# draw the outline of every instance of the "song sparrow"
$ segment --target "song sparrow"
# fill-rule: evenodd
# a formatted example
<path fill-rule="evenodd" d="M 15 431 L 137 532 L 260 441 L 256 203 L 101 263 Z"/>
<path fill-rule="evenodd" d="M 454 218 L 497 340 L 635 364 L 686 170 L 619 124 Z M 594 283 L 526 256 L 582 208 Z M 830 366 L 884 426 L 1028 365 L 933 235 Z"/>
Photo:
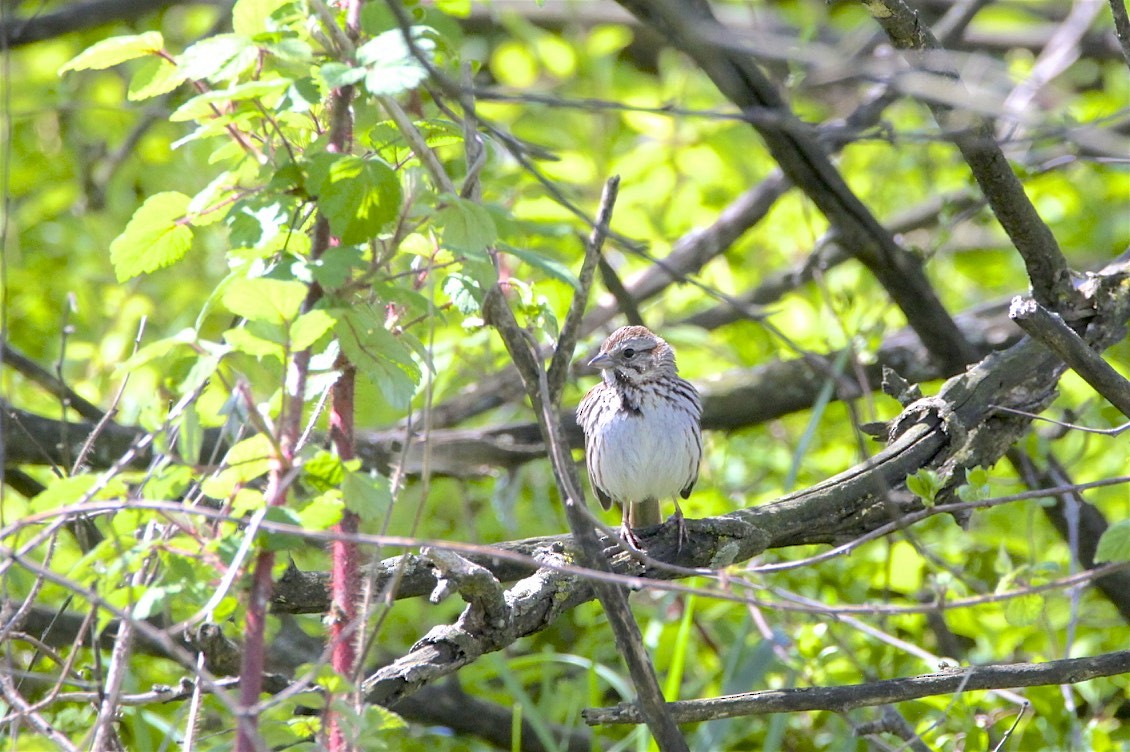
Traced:
<path fill-rule="evenodd" d="M 583 397 L 576 415 L 586 437 L 586 459 L 592 487 L 605 510 L 615 501 L 623 510 L 621 537 L 638 548 L 640 543 L 632 529 L 661 523 L 659 500 L 674 498 L 680 545 L 686 534 L 677 496 L 688 497 L 696 481 L 702 453 L 700 425 L 701 402 L 693 385 L 678 376 L 673 349 L 661 338 L 642 326 L 625 326 L 612 333 L 602 344 L 599 353 L 589 364 L 601 369 L 602 380 Z"/>

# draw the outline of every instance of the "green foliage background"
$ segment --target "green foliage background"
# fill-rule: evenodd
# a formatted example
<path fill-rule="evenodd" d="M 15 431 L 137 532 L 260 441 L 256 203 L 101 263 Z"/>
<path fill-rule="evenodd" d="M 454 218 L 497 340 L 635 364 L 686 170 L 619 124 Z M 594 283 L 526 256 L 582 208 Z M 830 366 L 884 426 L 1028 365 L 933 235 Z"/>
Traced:
<path fill-rule="evenodd" d="M 435 188 L 379 99 L 397 98 L 459 186 L 465 172 L 462 128 L 440 107 L 381 2 L 365 5 L 363 45 L 353 66 L 331 58 L 305 3 L 239 0 L 232 25 L 218 7 L 189 5 L 7 51 L 5 58 L 7 173 L 5 339 L 100 407 L 115 406 L 115 422 L 157 430 L 159 446 L 190 456 L 205 427 L 237 431 L 252 408 L 274 421 L 293 352 L 312 344 L 311 407 L 332 378 L 337 343 L 362 372 L 356 421 L 365 429 L 388 428 L 498 377 L 506 352 L 480 318 L 481 290 L 495 281 L 486 248 L 496 248 L 521 320 L 542 343 L 551 341 L 570 301 L 588 227 L 492 136 L 486 136 L 481 205 Z M 505 98 L 480 97 L 482 119 L 554 156 L 532 162 L 554 189 L 591 217 L 609 174 L 623 178 L 612 228 L 662 259 L 681 236 L 712 223 L 734 198 L 766 178 L 776 166 L 702 73 L 669 49 L 640 66 L 628 54 L 634 30 L 614 23 L 546 29 L 513 12 L 486 29 L 468 22 L 469 2 L 410 7 L 436 66 L 457 81 L 464 62 Z M 635 611 L 671 700 L 787 686 L 835 685 L 930 672 L 943 649 L 926 615 L 881 609 L 1036 585 L 1073 572 L 1068 548 L 1031 500 L 978 512 L 967 530 L 942 516 L 833 560 L 765 576 L 749 575 L 748 603 L 656 591 L 633 595 Z M 348 506 L 363 515 L 365 531 L 482 543 L 566 531 L 549 466 L 543 460 L 474 477 L 384 478 L 312 450 L 292 506 L 305 527 L 324 530 Z M 1125 162 L 1085 158 L 1054 161 L 1063 129 L 1125 122 L 1130 88 L 1121 59 L 1081 59 L 1056 82 L 1053 102 L 1015 154 L 1025 187 L 1076 270 L 1095 269 L 1130 244 L 1130 181 Z M 703 288 L 737 295 L 807 258 L 829 227 L 800 191 L 790 191 L 722 257 L 642 307 L 648 323 L 677 348 L 682 375 L 708 388 L 719 374 L 797 354 L 753 320 L 707 331 L 681 322 L 715 304 Z M 896 402 L 878 394 L 709 437 L 702 480 L 684 509 L 691 518 L 762 503 L 840 472 L 873 452 L 854 425 L 897 415 Z M 150 513 L 125 512 L 99 522 L 108 540 L 86 555 L 66 535 L 28 555 L 122 608 L 138 602 L 176 622 L 206 605 L 241 539 L 227 522 L 147 544 L 135 538 Z M 589 604 L 544 632 L 459 672 L 463 689 L 542 725 L 580 726 L 579 710 L 628 698 L 630 687 L 597 605 Z M 1048 660 L 1125 648 L 1128 627 L 1101 593 L 1062 590 L 945 612 L 965 663 Z M 938 195 L 974 188 L 967 168 L 919 103 L 905 99 L 885 111 L 884 125 L 845 148 L 838 165 L 857 194 L 883 220 Z M 802 349 L 824 352 L 851 346 L 863 362 L 903 320 L 863 268 L 846 262 L 782 297 L 770 310 L 772 323 Z M 951 215 L 902 239 L 929 259 L 928 274 L 951 312 L 1027 291 L 1024 265 L 984 208 Z M 1005 748 L 1124 749 L 1130 740 L 1125 720 L 1126 677 L 1024 691 L 1032 705 Z M 269 441 L 254 438 L 222 468 L 173 461 L 121 476 L 98 497 L 140 496 L 155 501 L 202 493 L 241 515 L 259 509 Z M 869 714 L 793 714 L 704 724 L 689 731 L 692 749 L 864 749 L 851 730 Z M 938 749 L 990 749 L 1011 725 L 1019 708 L 999 694 L 971 693 L 903 704 L 903 715 Z M 1125 438 L 1037 427 L 1021 448 L 1036 459 L 1055 452 L 1079 484 L 1127 474 L 1130 446 Z M 8 548 L 27 543 L 39 527 L 12 528 L 19 519 L 73 503 L 90 487 L 98 471 L 25 467 L 49 492 L 32 500 L 6 489 L 0 513 Z M 845 115 L 859 88 L 820 80 L 820 68 L 784 58 L 771 66 L 798 113 L 814 123 Z M 863 5 L 806 1 L 767 3 L 803 39 L 875 32 Z M 375 632 L 381 658 L 400 655 L 431 626 L 452 621 L 462 604 L 403 601 L 388 608 Z M 184 733 L 182 704 L 122 707 L 122 734 L 138 750 Z M 1123 417 L 1070 372 L 1049 415 L 1096 428 L 1116 427 Z M 328 153 L 322 100 L 342 82 L 358 85 L 354 155 Z M 480 749 L 486 743 L 423 726 L 394 729 L 371 719 L 370 748 Z M 1030 29 L 1054 3 L 995 3 L 976 18 L 986 33 Z M 6 401 L 29 412 L 61 418 L 59 400 L 8 368 L 0 376 Z M 178 682 L 185 670 L 171 661 L 137 656 L 131 661 L 127 692 Z M 297 742 L 310 728 L 289 700 L 263 716 L 269 742 Z M 79 743 L 93 714 L 88 703 L 54 703 L 43 714 Z M 309 254 L 314 195 L 342 244 L 317 262 Z M 200 749 L 231 746 L 232 717 L 210 699 Z M 81 51 L 108 38 L 155 32 L 153 52 L 86 54 Z M 1112 522 L 1128 518 L 1130 495 L 1125 484 L 1086 492 Z M 210 615 L 238 638 L 243 612 L 239 582 Z M 319 545 L 274 539 L 304 570 L 328 568 Z M 528 405 L 517 400 L 467 423 L 474 428 L 530 419 Z M 4 648 L 8 661 L 49 675 L 59 667 L 19 642 Z M 991 73 L 1014 83 L 1031 71 L 1035 56 L 1015 49 Z M 982 478 L 987 496 L 1025 489 L 1004 462 Z M 70 610 L 91 604 L 57 584 L 46 584 L 36 603 Z M 625 280 L 652 264 L 613 243 L 607 258 Z M 615 727 L 596 733 L 604 748 L 645 748 L 644 735 Z M 3 574 L 7 599 L 27 596 L 34 577 L 16 566 Z M 144 589 L 119 586 L 154 553 L 160 575 Z M 312 279 L 328 291 L 325 304 L 300 318 L 297 311 Z M 879 608 L 834 618 L 798 603 Z M 757 564 L 794 560 L 823 549 L 770 550 Z M 1130 343 L 1105 354 L 1122 373 L 1130 373 Z M 570 383 L 564 403 L 572 405 L 592 382 L 587 375 Z M 322 634 L 321 616 L 298 620 L 308 634 Z M 32 749 L 27 730 L 6 748 Z M 169 411 L 199 389 L 184 411 Z"/>

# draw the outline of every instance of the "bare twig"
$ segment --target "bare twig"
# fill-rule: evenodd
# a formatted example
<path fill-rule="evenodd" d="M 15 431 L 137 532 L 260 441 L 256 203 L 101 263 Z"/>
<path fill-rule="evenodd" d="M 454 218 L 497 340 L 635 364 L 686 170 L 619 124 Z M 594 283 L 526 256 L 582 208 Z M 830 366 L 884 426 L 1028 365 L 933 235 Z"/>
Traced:
<path fill-rule="evenodd" d="M 1048 310 L 1035 300 L 1018 297 L 1012 301 L 1009 316 L 1019 326 L 1050 349 L 1099 393 L 1130 419 L 1130 382 L 1120 374 L 1085 342 L 1059 315 Z"/>
<path fill-rule="evenodd" d="M 606 181 L 595 223 L 591 233 L 578 279 L 580 287 L 575 292 L 547 372 L 548 390 L 550 406 L 556 409 L 569 370 L 594 274 L 602 258 L 602 249 L 619 189 L 620 178 L 614 175 Z"/>

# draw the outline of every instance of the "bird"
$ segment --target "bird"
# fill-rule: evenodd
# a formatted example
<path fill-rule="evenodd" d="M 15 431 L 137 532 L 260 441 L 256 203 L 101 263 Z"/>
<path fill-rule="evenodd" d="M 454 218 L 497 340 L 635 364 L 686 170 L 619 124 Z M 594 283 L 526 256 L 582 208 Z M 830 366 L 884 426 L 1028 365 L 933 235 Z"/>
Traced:
<path fill-rule="evenodd" d="M 662 521 L 659 501 L 670 498 L 676 502 L 673 518 L 678 523 L 678 543 L 681 548 L 687 534 L 678 497 L 688 498 L 697 481 L 702 455 L 701 422 L 702 404 L 695 386 L 678 375 L 674 350 L 667 342 L 643 326 L 623 326 L 609 335 L 588 365 L 600 369 L 602 380 L 587 392 L 577 408 L 577 421 L 584 431 L 586 463 L 593 491 L 606 511 L 616 502 L 622 509 L 621 538 L 638 550 L 641 542 L 632 529 L 656 525 Z"/>

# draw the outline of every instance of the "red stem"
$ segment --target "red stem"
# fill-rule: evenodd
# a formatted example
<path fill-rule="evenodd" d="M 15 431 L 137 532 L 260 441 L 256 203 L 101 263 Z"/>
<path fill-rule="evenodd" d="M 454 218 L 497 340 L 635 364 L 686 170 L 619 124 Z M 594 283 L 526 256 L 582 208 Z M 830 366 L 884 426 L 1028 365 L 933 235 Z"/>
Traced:
<path fill-rule="evenodd" d="M 240 716 L 235 752 L 251 752 L 258 747 L 257 714 L 252 710 L 259 700 L 264 664 L 264 640 L 268 602 L 273 584 L 274 553 L 263 551 L 256 558 L 249 599 L 240 676 Z M 360 589 L 359 551 L 355 543 L 336 541 L 332 547 L 332 667 L 342 676 L 351 677 L 355 675 L 357 615 Z M 289 477 L 301 428 L 305 390 L 311 353 L 308 349 L 294 354 L 295 385 L 286 401 L 280 421 L 279 443 L 282 456 L 277 458 L 270 472 L 267 497 L 271 506 L 283 505 L 287 501 Z M 331 438 L 343 462 L 354 457 L 354 368 L 343 360 L 341 377 L 334 387 L 331 405 Z M 331 92 L 328 152 L 347 153 L 352 146 L 352 86 Z M 337 243 L 324 216 L 319 216 L 314 228 L 311 252 L 317 259 Z M 345 752 L 350 746 L 342 732 L 335 713 L 330 709 L 326 719 L 330 752 Z M 359 33 L 360 0 L 351 0 L 346 22 L 350 36 L 356 40 Z M 346 511 L 336 530 L 345 534 L 357 532 L 359 519 L 354 513 Z M 323 290 L 315 283 L 310 288 L 303 306 L 303 312 L 310 310 L 323 296 Z"/>

